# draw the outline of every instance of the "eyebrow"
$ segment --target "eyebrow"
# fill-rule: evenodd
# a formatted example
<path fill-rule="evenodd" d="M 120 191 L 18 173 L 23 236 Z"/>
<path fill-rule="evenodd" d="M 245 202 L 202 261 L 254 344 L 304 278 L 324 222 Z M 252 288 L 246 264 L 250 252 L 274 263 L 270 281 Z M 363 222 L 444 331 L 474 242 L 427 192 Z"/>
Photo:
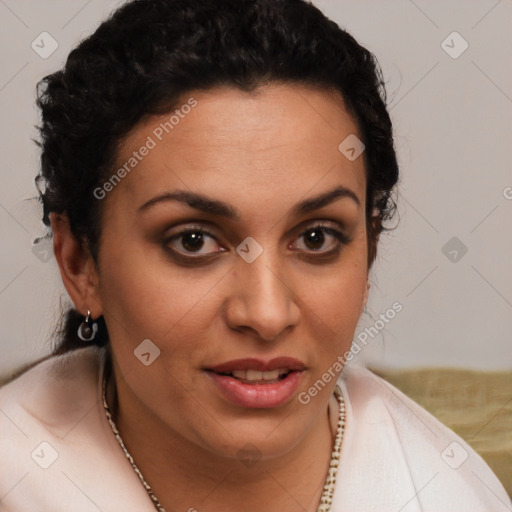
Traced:
<path fill-rule="evenodd" d="M 139 207 L 138 211 L 143 211 L 162 203 L 173 201 L 181 202 L 195 209 L 211 215 L 223 217 L 233 220 L 239 220 L 240 216 L 234 208 L 225 202 L 217 200 L 201 194 L 180 190 L 172 192 L 166 192 L 151 199 Z M 326 206 L 341 198 L 349 198 L 355 202 L 359 208 L 361 203 L 357 195 L 351 190 L 343 186 L 338 187 L 314 197 L 303 200 L 296 204 L 291 210 L 291 214 L 295 216 L 301 216 Z"/>

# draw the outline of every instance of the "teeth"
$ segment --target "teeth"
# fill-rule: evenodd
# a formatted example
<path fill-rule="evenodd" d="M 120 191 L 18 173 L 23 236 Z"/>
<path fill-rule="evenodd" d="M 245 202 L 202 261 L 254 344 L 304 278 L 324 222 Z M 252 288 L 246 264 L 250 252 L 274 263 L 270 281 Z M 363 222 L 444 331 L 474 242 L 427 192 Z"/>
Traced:
<path fill-rule="evenodd" d="M 289 369 L 274 369 L 276 370 L 268 371 L 246 370 L 234 370 L 231 372 L 234 377 L 241 380 L 254 381 L 259 381 L 263 380 L 268 381 L 277 380 L 279 376 L 285 374 L 289 373 Z"/>
<path fill-rule="evenodd" d="M 247 370 L 245 379 L 251 381 L 255 381 L 262 380 L 263 378 L 263 373 L 265 372 L 253 370 Z"/>

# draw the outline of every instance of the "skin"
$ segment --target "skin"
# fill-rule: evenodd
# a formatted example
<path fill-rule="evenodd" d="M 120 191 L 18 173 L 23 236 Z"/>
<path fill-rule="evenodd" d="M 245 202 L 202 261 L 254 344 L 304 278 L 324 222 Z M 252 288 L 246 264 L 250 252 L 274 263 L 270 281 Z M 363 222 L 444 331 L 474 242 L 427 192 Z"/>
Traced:
<path fill-rule="evenodd" d="M 52 214 L 56 255 L 66 287 L 75 305 L 84 315 L 90 308 L 93 319 L 103 314 L 109 330 L 113 355 L 114 375 L 107 390 L 122 437 L 147 481 L 166 510 L 224 511 L 239 508 L 246 511 L 316 511 L 327 471 L 338 412 L 333 399 L 334 379 L 306 406 L 297 401 L 298 394 L 308 389 L 350 346 L 358 320 L 366 302 L 368 273 L 365 204 L 366 183 L 363 156 L 351 162 L 337 148 L 342 140 L 359 131 L 338 93 L 287 84 L 271 84 L 250 93 L 227 87 L 189 93 L 180 105 L 193 96 L 199 104 L 103 199 L 103 222 L 98 264 L 73 239 L 65 216 Z M 306 364 L 298 391 L 289 403 L 273 409 L 248 410 L 231 404 L 219 393 L 203 369 L 237 358 L 256 357 L 267 360 L 280 356 L 293 356 Z M 176 201 L 161 202 L 141 211 L 140 206 L 158 195 L 178 189 L 198 193 L 227 203 L 239 213 L 238 221 L 208 214 Z M 199 254 L 214 254 L 204 261 L 185 264 L 171 255 L 173 250 L 187 256 L 183 238 L 168 239 L 191 225 L 209 230 Z M 169 114 L 141 121 L 120 145 L 117 164 L 121 166 Z M 319 209 L 299 216 L 290 214 L 297 203 L 341 186 L 351 190 L 360 202 L 344 196 Z M 345 234 L 350 239 L 346 245 L 324 231 L 325 241 L 314 251 L 303 232 L 320 222 Z M 160 356 L 147 367 L 132 354 L 143 339 L 150 339 L 161 350 Z M 263 253 L 249 265 L 234 250 L 249 235 L 263 248 Z M 250 442 L 262 456 L 251 468 L 242 464 L 237 452 Z M 297 468 L 307 468 L 307 475 Z"/>

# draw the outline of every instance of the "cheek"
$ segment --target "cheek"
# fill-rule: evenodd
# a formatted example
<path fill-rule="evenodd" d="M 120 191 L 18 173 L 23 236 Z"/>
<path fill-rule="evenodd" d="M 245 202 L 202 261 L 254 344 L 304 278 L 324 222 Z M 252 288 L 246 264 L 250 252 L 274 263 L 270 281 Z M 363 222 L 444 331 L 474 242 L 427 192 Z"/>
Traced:
<path fill-rule="evenodd" d="M 322 285 L 317 293 L 318 299 L 321 303 L 321 307 L 328 319 L 328 324 L 334 330 L 350 330 L 352 323 L 354 328 L 359 318 L 361 311 L 367 284 L 367 267 L 366 262 L 367 252 L 366 237 L 360 236 L 345 248 L 339 263 L 322 281 Z"/>
<path fill-rule="evenodd" d="M 356 270 L 353 272 L 341 273 L 327 282 L 313 294 L 309 292 L 304 304 L 311 309 L 325 327 L 323 332 L 334 342 L 328 345 L 339 350 L 351 342 L 361 313 L 366 285 L 366 276 Z"/>
<path fill-rule="evenodd" d="M 215 272 L 196 277 L 187 269 L 181 269 L 154 257 L 155 249 L 151 249 L 152 253 L 151 262 L 148 256 L 149 252 L 132 247 L 126 251 L 105 247 L 101 263 L 100 294 L 112 344 L 122 340 L 124 351 L 127 344 L 132 349 L 146 338 L 152 340 L 161 348 L 172 349 L 168 341 L 178 336 L 187 338 L 189 343 L 194 343 L 193 332 L 201 329 L 201 322 L 209 323 L 208 313 L 209 309 L 207 297 L 218 278 Z M 127 255 L 119 258 L 119 253 Z"/>
<path fill-rule="evenodd" d="M 350 348 L 358 322 L 362 312 L 367 283 L 367 267 L 365 261 L 365 244 L 360 244 L 360 247 L 351 248 L 351 253 L 345 255 L 344 262 L 322 279 L 318 280 L 310 279 L 304 281 L 300 295 L 304 304 L 303 310 L 311 319 L 310 325 L 314 327 L 314 338 L 318 341 L 317 348 L 319 357 L 330 360 L 343 353 Z"/>

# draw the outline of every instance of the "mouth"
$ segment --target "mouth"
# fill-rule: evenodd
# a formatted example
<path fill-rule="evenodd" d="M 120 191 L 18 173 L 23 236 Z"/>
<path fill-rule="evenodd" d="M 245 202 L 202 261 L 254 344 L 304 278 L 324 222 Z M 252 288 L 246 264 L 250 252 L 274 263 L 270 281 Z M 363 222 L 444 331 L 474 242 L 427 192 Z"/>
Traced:
<path fill-rule="evenodd" d="M 215 387 L 225 399 L 235 405 L 246 408 L 274 408 L 284 404 L 291 400 L 299 385 L 302 375 L 307 367 L 300 361 L 292 358 L 282 357 L 267 362 L 255 359 L 249 359 L 235 360 L 205 369 Z"/>

